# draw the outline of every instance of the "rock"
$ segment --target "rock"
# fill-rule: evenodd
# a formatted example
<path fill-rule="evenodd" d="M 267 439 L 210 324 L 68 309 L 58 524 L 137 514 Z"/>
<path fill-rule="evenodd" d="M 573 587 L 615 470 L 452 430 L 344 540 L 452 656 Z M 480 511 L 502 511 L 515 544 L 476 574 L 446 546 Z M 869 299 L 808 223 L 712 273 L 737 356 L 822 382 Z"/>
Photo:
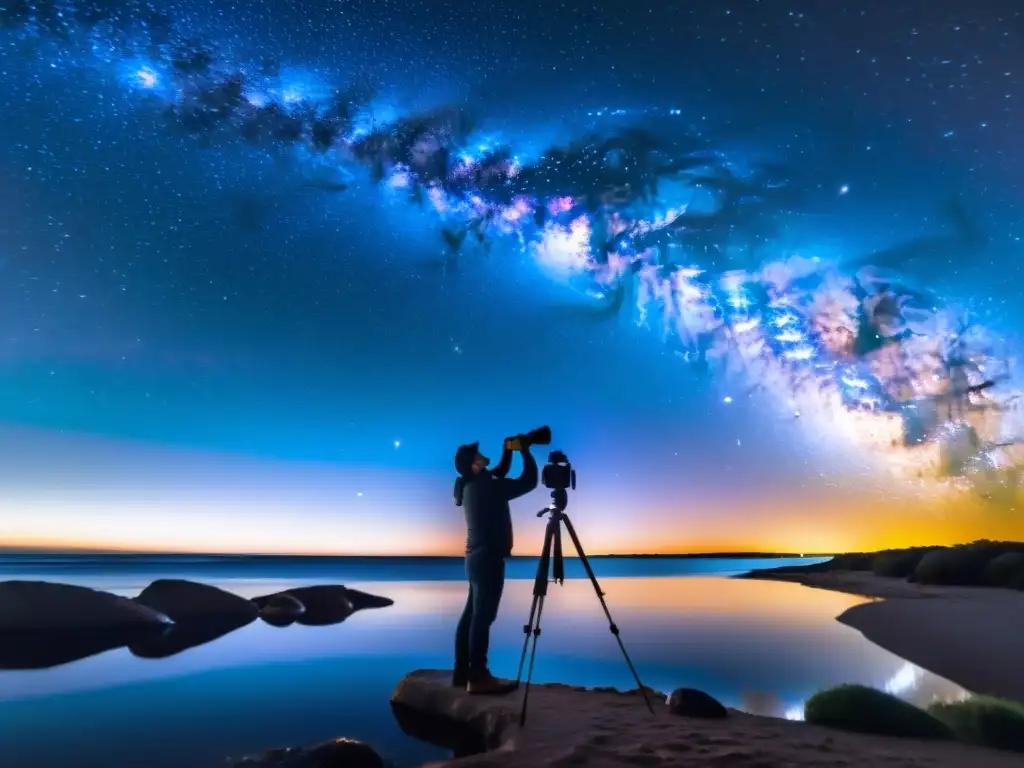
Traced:
<path fill-rule="evenodd" d="M 252 602 L 262 611 L 271 601 L 287 595 L 299 601 L 305 608 L 305 612 L 296 618 L 297 622 L 304 625 L 319 626 L 340 623 L 357 610 L 374 607 L 385 607 L 394 603 L 389 599 L 349 589 L 341 585 L 319 585 L 292 589 L 279 593 L 254 598 Z"/>
<path fill-rule="evenodd" d="M 392 606 L 395 602 L 388 598 L 346 588 L 347 593 L 349 600 L 352 605 L 354 610 L 359 610 L 375 608 L 382 608 Z"/>
<path fill-rule="evenodd" d="M 672 714 L 686 717 L 714 719 L 727 717 L 728 711 L 723 705 L 710 695 L 700 690 L 688 688 L 680 688 L 673 691 L 669 696 L 666 703 Z"/>
<path fill-rule="evenodd" d="M 448 670 L 419 670 L 406 675 L 392 694 L 391 702 L 400 726 L 407 733 L 447 749 L 456 749 L 459 741 L 464 744 L 483 743 L 489 753 L 495 754 L 512 747 L 525 750 L 544 744 L 546 749 L 554 750 L 572 738 L 563 730 L 570 721 L 575 727 L 593 716 L 612 723 L 622 716 L 665 721 L 665 711 L 655 705 L 653 715 L 648 711 L 641 696 L 613 689 L 602 691 L 555 683 L 531 685 L 526 726 L 522 730 L 519 724 L 525 686 L 506 695 L 475 696 L 451 685 L 452 672 Z M 416 727 L 417 714 L 425 721 Z M 436 723 L 445 721 L 449 724 L 442 729 Z"/>
<path fill-rule="evenodd" d="M 306 612 L 305 606 L 292 594 L 285 592 L 269 596 L 260 608 L 260 617 L 268 624 L 279 627 L 287 626 L 293 623 Z"/>
<path fill-rule="evenodd" d="M 30 581 L 0 581 L 0 631 L 76 630 L 93 631 L 112 629 L 151 628 L 167 627 L 173 622 L 165 613 L 130 599 L 102 591 L 66 584 Z"/>
<path fill-rule="evenodd" d="M 298 588 L 289 590 L 289 594 L 303 604 L 306 610 L 297 620 L 299 624 L 317 626 L 340 623 L 349 617 L 355 610 L 348 596 L 348 591 L 344 586 L 324 585 Z"/>
<path fill-rule="evenodd" d="M 340 738 L 309 747 L 298 748 L 275 749 L 258 756 L 247 757 L 233 763 L 236 768 L 383 768 L 384 762 L 374 749 L 365 743 L 352 739 Z"/>
<path fill-rule="evenodd" d="M 169 616 L 176 622 L 197 622 L 208 620 L 223 622 L 254 620 L 258 614 L 258 608 L 249 600 L 209 585 L 179 579 L 162 579 L 153 582 L 136 597 L 135 601 Z"/>
<path fill-rule="evenodd" d="M 412 738 L 441 747 L 452 752 L 455 759 L 481 754 L 489 749 L 486 736 L 443 715 L 415 710 L 407 706 L 392 702 L 391 707 L 393 716 L 402 731 Z"/>

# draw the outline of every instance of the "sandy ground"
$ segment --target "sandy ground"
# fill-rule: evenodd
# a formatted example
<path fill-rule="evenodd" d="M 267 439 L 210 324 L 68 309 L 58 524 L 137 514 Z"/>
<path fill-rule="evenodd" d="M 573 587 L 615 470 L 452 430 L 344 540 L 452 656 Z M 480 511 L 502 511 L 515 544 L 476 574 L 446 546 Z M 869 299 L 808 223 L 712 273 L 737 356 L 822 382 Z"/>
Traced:
<path fill-rule="evenodd" d="M 640 695 L 596 691 L 545 684 L 531 688 L 527 726 L 520 730 L 518 722 L 522 691 L 503 697 L 473 697 L 449 685 L 450 672 L 423 670 L 408 674 L 395 690 L 391 701 L 417 711 L 445 716 L 484 733 L 497 749 L 444 764 L 452 766 L 500 766 L 507 768 L 551 768 L 623 766 L 686 766 L 690 768 L 802 768 L 816 765 L 825 768 L 906 768 L 928 766 L 932 768 L 1022 768 L 1024 756 L 976 748 L 949 742 L 930 742 L 846 733 L 802 723 L 730 711 L 727 719 L 699 720 L 670 715 L 662 699 L 654 699 L 655 715 L 647 710 Z"/>
<path fill-rule="evenodd" d="M 811 574 L 763 574 L 751 577 L 799 583 L 809 587 L 826 589 L 884 599 L 850 608 L 838 617 L 838 621 L 859 631 L 869 640 L 906 660 L 953 682 L 972 692 L 999 696 L 1024 702 L 1024 592 L 991 588 L 925 586 L 877 576 L 866 572 L 837 571 Z"/>

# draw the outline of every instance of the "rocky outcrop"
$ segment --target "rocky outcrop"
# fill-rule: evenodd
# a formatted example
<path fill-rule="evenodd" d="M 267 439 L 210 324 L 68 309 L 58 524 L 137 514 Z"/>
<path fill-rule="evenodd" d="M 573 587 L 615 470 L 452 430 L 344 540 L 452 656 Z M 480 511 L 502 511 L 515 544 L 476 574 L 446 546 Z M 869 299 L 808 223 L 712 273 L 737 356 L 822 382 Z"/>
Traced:
<path fill-rule="evenodd" d="M 1020 768 L 1020 755 L 946 742 L 941 743 L 849 733 L 804 723 L 731 711 L 723 718 L 672 716 L 665 696 L 649 713 L 639 692 L 622 693 L 549 684 L 531 686 L 526 727 L 518 727 L 523 690 L 504 696 L 473 696 L 451 685 L 451 671 L 424 670 L 411 673 L 401 681 L 392 696 L 392 705 L 405 711 L 398 724 L 413 735 L 420 735 L 444 748 L 450 745 L 435 739 L 436 728 L 413 731 L 404 722 L 419 713 L 477 733 L 489 751 L 470 758 L 473 768 L 564 768 L 568 766 L 687 766 L 691 768 L 755 767 L 760 768 L 806 768 L 838 765 L 913 768 L 962 768 L 973 765 L 988 768 Z"/>
<path fill-rule="evenodd" d="M 162 579 L 153 582 L 134 599 L 138 603 L 168 616 L 176 623 L 196 623 L 208 620 L 231 623 L 241 626 L 256 619 L 259 611 L 252 601 L 210 585 L 179 579 Z"/>
<path fill-rule="evenodd" d="M 271 750 L 261 755 L 247 757 L 232 763 L 235 768 L 383 768 L 385 763 L 372 747 L 362 742 L 351 739 L 342 738 L 303 748 L 287 748 Z"/>
<path fill-rule="evenodd" d="M 297 623 L 312 626 L 320 626 L 341 623 L 356 611 L 366 608 L 388 607 L 394 603 L 389 599 L 349 589 L 341 585 L 317 585 L 290 589 L 285 592 L 253 598 L 253 602 L 263 613 L 271 603 L 283 601 L 287 595 L 296 600 L 305 607 L 305 611 L 296 618 Z"/>
<path fill-rule="evenodd" d="M 167 627 L 173 622 L 166 613 L 147 605 L 109 593 L 73 585 L 31 581 L 0 581 L 0 631 L 81 631 L 98 632 L 111 630 Z"/>
<path fill-rule="evenodd" d="M 421 670 L 406 675 L 392 694 L 392 706 L 403 710 L 399 723 L 407 732 L 447 748 L 452 748 L 452 737 L 460 727 L 467 730 L 463 738 L 473 737 L 490 751 L 497 750 L 504 753 L 512 749 L 529 749 L 546 744 L 550 746 L 564 739 L 558 734 L 570 724 L 569 712 L 575 712 L 571 719 L 573 729 L 578 723 L 580 702 L 601 708 L 603 718 L 612 724 L 626 709 L 651 717 L 638 690 L 622 693 L 612 689 L 592 690 L 560 684 L 531 685 L 526 726 L 522 730 L 519 726 L 523 690 L 500 696 L 473 696 L 451 685 L 451 671 Z M 448 723 L 444 737 L 436 740 L 425 733 L 425 729 L 414 729 L 409 724 L 414 723 L 417 711 L 436 721 Z M 663 721 L 662 707 L 656 707 Z"/>

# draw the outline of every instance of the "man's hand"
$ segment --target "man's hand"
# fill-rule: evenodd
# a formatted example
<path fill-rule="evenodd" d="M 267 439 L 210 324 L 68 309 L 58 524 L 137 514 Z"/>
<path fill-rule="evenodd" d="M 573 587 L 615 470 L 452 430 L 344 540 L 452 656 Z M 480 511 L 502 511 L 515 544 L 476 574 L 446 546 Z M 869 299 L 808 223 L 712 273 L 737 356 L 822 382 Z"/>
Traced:
<path fill-rule="evenodd" d="M 506 438 L 504 442 L 504 449 L 510 451 L 522 451 L 522 445 L 521 436 L 518 436 Z"/>

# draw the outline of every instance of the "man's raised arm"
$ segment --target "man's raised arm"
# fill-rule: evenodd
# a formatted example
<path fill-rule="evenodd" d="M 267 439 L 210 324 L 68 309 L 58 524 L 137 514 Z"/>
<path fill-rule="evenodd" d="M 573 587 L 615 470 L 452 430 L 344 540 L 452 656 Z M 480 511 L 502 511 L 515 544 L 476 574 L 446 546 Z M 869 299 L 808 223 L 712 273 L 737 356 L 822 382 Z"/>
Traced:
<path fill-rule="evenodd" d="M 530 452 L 529 448 L 524 446 L 520 452 L 523 459 L 523 470 L 519 478 L 511 479 L 506 478 L 502 481 L 506 496 L 510 501 L 528 493 L 537 487 L 539 479 L 537 462 Z"/>
<path fill-rule="evenodd" d="M 491 472 L 493 476 L 502 479 L 506 477 L 511 468 L 512 458 L 513 451 L 506 447 L 503 447 L 503 452 L 498 464 Z"/>

